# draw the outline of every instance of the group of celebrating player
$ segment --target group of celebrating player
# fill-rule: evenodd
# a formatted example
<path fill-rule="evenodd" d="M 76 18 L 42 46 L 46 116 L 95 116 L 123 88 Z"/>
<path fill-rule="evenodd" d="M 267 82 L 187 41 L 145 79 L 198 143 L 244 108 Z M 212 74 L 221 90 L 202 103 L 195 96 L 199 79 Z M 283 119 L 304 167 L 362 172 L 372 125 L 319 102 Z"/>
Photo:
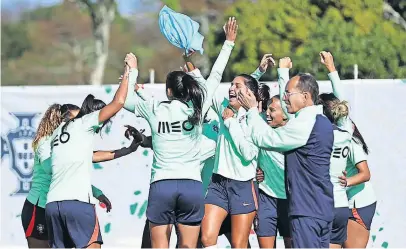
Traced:
<path fill-rule="evenodd" d="M 146 220 L 142 248 L 168 248 L 173 224 L 178 236 L 177 247 L 217 247 L 218 236 L 225 234 L 233 248 L 248 248 L 250 231 L 253 225 L 261 248 L 274 248 L 277 232 L 284 238 L 285 247 L 306 248 L 365 248 L 368 242 L 371 223 L 375 212 L 376 200 L 369 181 L 370 175 L 367 162 L 368 147 L 349 115 L 349 104 L 342 100 L 339 75 L 335 69 L 332 54 L 322 51 L 320 55 L 321 61 L 328 70 L 334 93 L 319 94 L 318 84 L 311 74 L 301 74 L 289 79 L 289 71 L 293 62 L 287 57 L 280 59 L 278 71 L 279 95 L 271 96 L 268 85 L 257 83 L 261 76 L 276 63 L 270 54 L 265 55 L 259 66 L 251 75 L 241 74 L 235 77 L 230 86 L 228 99 L 217 91 L 236 40 L 238 27 L 235 18 L 230 18 L 224 27 L 226 40 L 208 78 L 204 78 L 192 62 L 190 54 L 184 56 L 186 63 L 182 71 L 174 71 L 168 74 L 166 82 L 167 101 L 152 100 L 137 84 L 138 69 L 137 58 L 131 53 L 126 55 L 124 72 L 113 100 L 107 104 L 91 95 L 86 97 L 81 107 L 70 104 L 50 106 L 41 120 L 33 145 L 35 153 L 32 186 L 23 208 L 22 221 L 29 247 L 80 248 L 98 248 L 103 244 L 92 196 L 105 203 L 109 212 L 111 204 L 99 189 L 91 185 L 92 163 L 113 160 L 131 153 L 140 146 L 154 150 Z M 146 136 L 129 125 L 125 135 L 133 138 L 131 145 L 114 151 L 94 151 L 93 136 L 99 133 L 115 114 L 123 108 L 146 120 L 151 128 L 151 136 Z"/>

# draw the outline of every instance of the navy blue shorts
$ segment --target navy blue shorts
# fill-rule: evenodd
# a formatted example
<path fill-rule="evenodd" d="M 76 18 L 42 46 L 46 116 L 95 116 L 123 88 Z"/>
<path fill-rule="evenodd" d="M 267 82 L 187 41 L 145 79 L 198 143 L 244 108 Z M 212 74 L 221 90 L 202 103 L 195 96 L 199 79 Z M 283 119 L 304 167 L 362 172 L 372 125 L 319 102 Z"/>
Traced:
<path fill-rule="evenodd" d="M 46 206 L 45 213 L 49 234 L 49 241 L 50 247 L 57 248 L 84 248 L 94 243 L 103 244 L 95 208 L 93 204 L 83 202 L 75 200 L 68 200 L 64 201 L 60 201 L 48 203 Z"/>
<path fill-rule="evenodd" d="M 259 192 L 259 206 L 258 210 L 257 221 L 253 224 L 257 224 L 254 227 L 256 233 L 258 237 L 268 237 L 277 236 L 277 232 L 279 231 L 280 235 L 284 237 L 290 237 L 289 225 L 288 210 L 288 203 L 286 199 L 280 199 L 269 196 L 260 189 Z"/>
<path fill-rule="evenodd" d="M 376 206 L 376 202 L 372 204 L 365 207 L 359 208 L 353 207 L 355 208 L 350 209 L 349 219 L 356 221 L 359 224 L 363 226 L 366 230 L 370 230 L 373 218 L 375 214 Z"/>
<path fill-rule="evenodd" d="M 348 212 L 348 207 L 342 207 L 340 208 L 335 208 L 334 211 L 334 219 L 333 221 L 331 234 L 330 243 L 333 244 L 343 245 L 347 238 L 347 233 L 348 217 L 349 219 Z"/>
<path fill-rule="evenodd" d="M 252 180 L 246 181 L 239 181 L 227 178 L 217 174 L 213 174 L 211 181 L 209 185 L 205 201 L 206 204 L 211 204 L 222 208 L 232 215 L 247 214 L 257 210 L 258 208 L 258 184 Z"/>
<path fill-rule="evenodd" d="M 198 181 L 186 179 L 178 179 L 174 180 L 164 180 L 153 182 L 150 186 L 147 211 L 146 213 L 148 220 L 152 223 L 160 225 L 174 224 L 178 223 L 188 225 L 199 225 L 203 219 L 204 213 L 204 199 L 202 187 L 202 183 Z"/>
<path fill-rule="evenodd" d="M 328 222 L 323 220 L 311 217 L 297 216 L 291 216 L 291 230 L 292 244 L 293 248 L 329 248 L 332 222 Z"/>

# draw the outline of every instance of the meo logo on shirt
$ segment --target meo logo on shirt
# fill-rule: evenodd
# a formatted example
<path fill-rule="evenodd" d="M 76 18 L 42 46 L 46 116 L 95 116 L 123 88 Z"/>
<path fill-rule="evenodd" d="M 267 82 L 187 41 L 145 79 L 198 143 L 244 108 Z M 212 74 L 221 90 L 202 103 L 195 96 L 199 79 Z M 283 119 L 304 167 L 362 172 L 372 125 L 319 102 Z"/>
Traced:
<path fill-rule="evenodd" d="M 160 121 L 158 124 L 158 133 L 181 133 L 182 131 L 183 130 L 187 132 L 191 131 L 194 129 L 194 125 L 190 124 L 188 120 L 186 120 L 181 123 L 181 121 L 171 122 L 172 123 L 165 121 Z"/>

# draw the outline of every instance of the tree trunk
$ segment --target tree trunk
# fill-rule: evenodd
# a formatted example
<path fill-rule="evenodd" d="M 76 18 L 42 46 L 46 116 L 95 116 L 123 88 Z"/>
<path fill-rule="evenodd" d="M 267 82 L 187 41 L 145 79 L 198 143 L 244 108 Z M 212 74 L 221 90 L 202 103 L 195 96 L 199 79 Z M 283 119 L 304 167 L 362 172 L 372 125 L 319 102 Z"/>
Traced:
<path fill-rule="evenodd" d="M 88 0 L 81 0 L 87 7 L 91 16 L 92 20 L 93 28 L 93 33 L 95 45 L 95 53 L 96 59 L 95 64 L 90 76 L 90 83 L 93 85 L 101 85 L 104 77 L 104 72 L 106 64 L 108 57 L 109 46 L 110 32 L 111 25 L 115 17 L 116 9 L 116 4 L 114 0 L 98 0 L 97 3 L 92 3 Z"/>

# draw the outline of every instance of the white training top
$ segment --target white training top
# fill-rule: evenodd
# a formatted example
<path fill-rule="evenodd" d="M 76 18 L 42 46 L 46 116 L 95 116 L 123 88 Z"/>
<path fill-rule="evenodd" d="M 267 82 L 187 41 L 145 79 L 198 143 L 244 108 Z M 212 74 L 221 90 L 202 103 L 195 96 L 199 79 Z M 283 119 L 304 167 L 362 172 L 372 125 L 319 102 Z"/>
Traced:
<path fill-rule="evenodd" d="M 368 206 L 376 202 L 376 197 L 372 185 L 370 181 L 353 186 L 347 188 L 347 192 L 349 203 L 349 208 L 360 208 Z M 367 160 L 367 155 L 364 151 L 361 143 L 358 143 L 353 140 L 350 145 L 350 152 L 348 160 L 346 169 L 347 173 L 347 177 L 350 177 L 358 173 L 358 170 L 356 166 L 359 163 Z"/>
<path fill-rule="evenodd" d="M 333 185 L 334 201 L 334 207 L 337 208 L 344 207 L 348 207 L 348 201 L 346 191 L 346 187 L 340 185 L 339 177 L 343 175 L 343 171 L 345 170 L 350 149 L 350 145 L 352 137 L 351 133 L 345 130 L 340 129 L 336 127 L 333 132 L 334 132 L 334 140 L 333 149 L 330 161 L 330 178 Z M 349 129 L 352 130 L 352 128 Z"/>
<path fill-rule="evenodd" d="M 56 129 L 52 135 L 51 144 L 52 150 L 51 154 L 52 166 L 52 177 L 50 187 L 47 198 L 47 203 L 56 201 L 75 200 L 91 203 L 93 199 L 92 200 L 91 174 L 94 142 L 93 137 L 95 133 L 93 129 L 99 125 L 98 119 L 100 110 L 86 115 L 81 118 L 75 119 L 69 123 L 64 132 L 62 131 L 63 123 Z"/>
<path fill-rule="evenodd" d="M 213 172 L 230 179 L 241 181 L 247 181 L 255 178 L 256 172 L 258 151 L 259 151 L 258 147 L 253 144 L 251 138 L 251 134 L 248 132 L 246 118 L 246 110 L 241 107 L 233 118 L 226 119 L 225 122 L 222 118 L 222 114 L 228 105 L 228 99 L 213 99 L 213 108 L 219 117 L 220 123 L 217 145 L 215 158 L 216 158 Z"/>
<path fill-rule="evenodd" d="M 151 127 L 152 141 L 154 153 L 151 175 L 151 183 L 161 180 L 170 179 L 188 179 L 201 181 L 201 157 L 200 153 L 202 140 L 202 123 L 194 126 L 188 122 L 188 117 L 193 114 L 194 110 L 192 103 L 185 103 L 177 100 L 165 101 L 150 100 L 145 101 L 136 94 L 132 96 L 137 99 L 134 102 L 135 108 L 134 112 L 137 116 L 145 118 Z M 222 75 L 234 44 L 233 42 L 226 41 L 215 64 L 221 58 L 225 63 L 216 71 L 216 75 L 212 80 L 204 81 L 195 78 L 206 90 L 206 95 L 203 106 L 202 115 L 206 113 L 211 105 L 213 96 L 221 81 Z M 129 86 L 134 87 L 138 76 L 138 71 L 133 69 L 130 73 L 129 78 Z M 199 70 L 196 69 L 191 72 L 192 78 L 195 74 L 200 74 Z"/>

